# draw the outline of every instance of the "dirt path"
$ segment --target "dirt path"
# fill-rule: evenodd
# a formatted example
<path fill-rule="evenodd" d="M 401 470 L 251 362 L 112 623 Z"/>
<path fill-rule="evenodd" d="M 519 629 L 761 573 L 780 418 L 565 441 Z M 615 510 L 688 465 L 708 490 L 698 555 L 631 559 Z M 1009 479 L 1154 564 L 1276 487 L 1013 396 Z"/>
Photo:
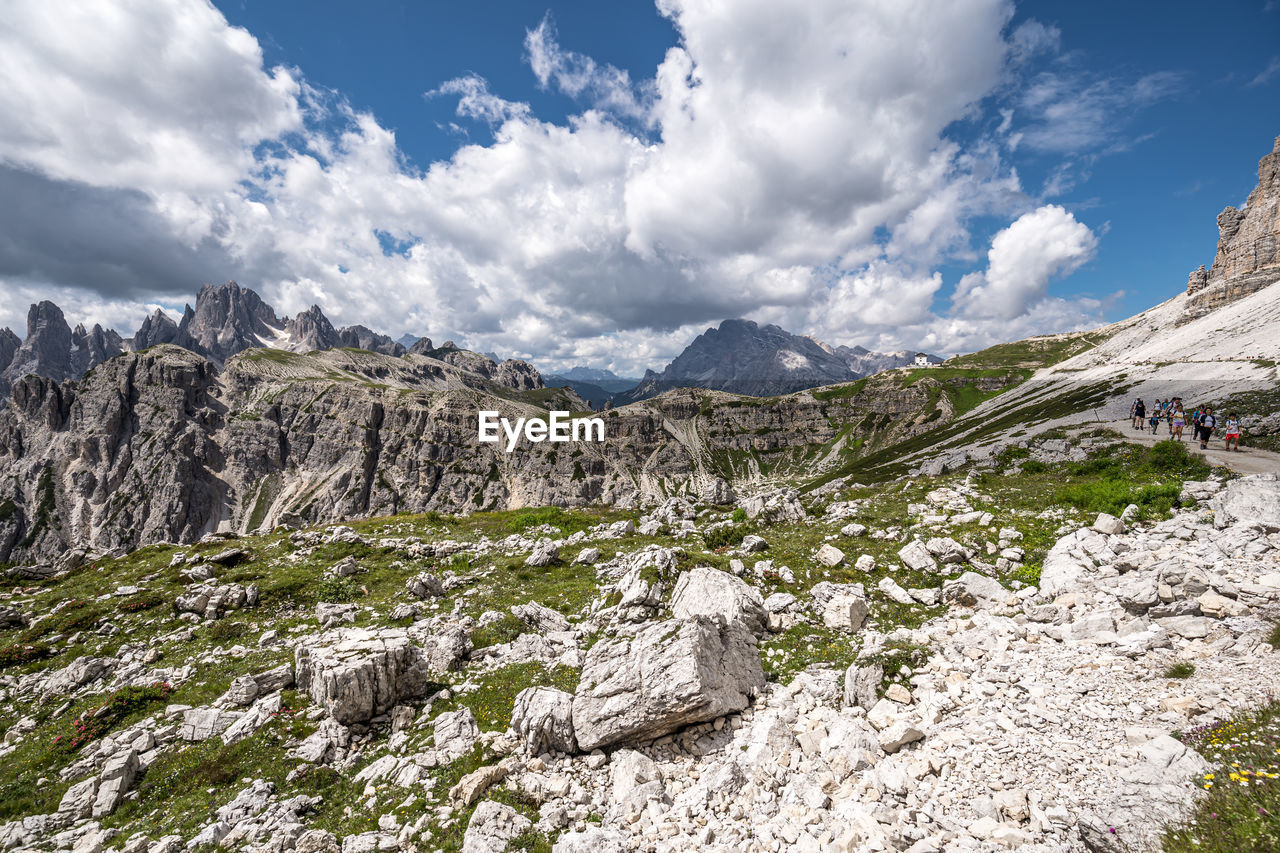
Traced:
<path fill-rule="evenodd" d="M 1241 474 L 1280 473 L 1280 454 L 1245 446 L 1238 452 L 1226 452 L 1221 435 L 1216 435 L 1211 442 L 1208 450 L 1200 450 L 1198 441 L 1192 438 L 1188 427 L 1183 440 L 1189 451 L 1203 455 L 1210 464 L 1226 467 Z M 1169 438 L 1164 424 L 1160 425 L 1159 432 L 1153 436 L 1149 429 L 1142 431 L 1133 430 L 1128 420 L 1106 424 L 1123 436 L 1124 440 L 1147 445 L 1151 445 Z"/>

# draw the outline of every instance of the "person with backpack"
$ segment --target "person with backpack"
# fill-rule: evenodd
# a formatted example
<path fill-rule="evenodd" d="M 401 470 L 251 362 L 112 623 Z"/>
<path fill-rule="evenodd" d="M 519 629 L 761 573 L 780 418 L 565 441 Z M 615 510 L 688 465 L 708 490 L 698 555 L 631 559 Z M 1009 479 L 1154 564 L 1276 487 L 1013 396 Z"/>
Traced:
<path fill-rule="evenodd" d="M 1142 399 L 1138 398 L 1131 408 L 1131 415 L 1132 425 L 1135 430 L 1142 430 L 1146 415 L 1146 405 Z"/>
<path fill-rule="evenodd" d="M 1227 416 L 1225 423 L 1225 450 L 1230 451 L 1239 452 L 1240 427 L 1240 423 L 1238 415 L 1234 411 Z M 1234 448 L 1231 446 L 1234 442 Z"/>
<path fill-rule="evenodd" d="M 1201 418 L 1200 429 L 1200 443 L 1201 449 L 1206 449 L 1216 426 L 1216 419 L 1210 407 L 1205 407 Z"/>

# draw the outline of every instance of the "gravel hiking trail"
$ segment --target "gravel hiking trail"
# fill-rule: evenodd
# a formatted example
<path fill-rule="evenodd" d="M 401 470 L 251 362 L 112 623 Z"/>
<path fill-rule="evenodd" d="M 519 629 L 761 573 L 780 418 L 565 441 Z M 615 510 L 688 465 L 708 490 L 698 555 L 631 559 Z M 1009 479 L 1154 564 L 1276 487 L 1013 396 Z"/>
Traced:
<path fill-rule="evenodd" d="M 1280 454 L 1243 445 L 1239 452 L 1226 452 L 1223 447 L 1224 441 L 1220 434 L 1214 436 L 1207 450 L 1201 450 L 1198 441 L 1191 437 L 1189 431 L 1184 435 L 1183 441 L 1189 451 L 1200 454 L 1212 465 L 1225 467 L 1240 474 L 1280 473 Z M 1123 440 L 1150 446 L 1169 438 L 1162 423 L 1159 433 L 1153 435 L 1149 429 L 1142 431 L 1134 431 L 1127 419 L 1116 423 L 1113 427 Z"/>

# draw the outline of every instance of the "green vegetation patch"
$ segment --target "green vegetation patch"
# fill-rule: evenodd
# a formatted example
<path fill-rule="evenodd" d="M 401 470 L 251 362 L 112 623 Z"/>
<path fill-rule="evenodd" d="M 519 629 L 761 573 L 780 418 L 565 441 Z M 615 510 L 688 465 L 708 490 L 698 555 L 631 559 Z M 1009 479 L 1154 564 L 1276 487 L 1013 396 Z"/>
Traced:
<path fill-rule="evenodd" d="M 1185 822 L 1166 831 L 1162 840 L 1165 853 L 1235 853 L 1239 851 L 1280 851 L 1280 702 L 1273 701 L 1258 709 L 1237 715 L 1229 720 L 1183 733 L 1182 741 L 1199 752 L 1214 765 L 1213 770 L 1196 780 L 1205 793 Z"/>

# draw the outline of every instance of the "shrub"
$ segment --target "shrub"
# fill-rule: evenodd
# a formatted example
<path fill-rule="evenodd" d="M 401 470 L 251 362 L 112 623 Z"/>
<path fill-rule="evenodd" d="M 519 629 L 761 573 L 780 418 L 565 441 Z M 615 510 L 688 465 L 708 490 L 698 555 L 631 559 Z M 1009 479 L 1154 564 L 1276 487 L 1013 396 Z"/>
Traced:
<path fill-rule="evenodd" d="M 68 729 L 55 736 L 52 743 L 55 748 L 67 752 L 73 752 L 90 742 L 106 734 L 126 719 L 159 703 L 166 701 L 173 689 L 168 683 L 157 683 L 146 687 L 128 686 L 114 692 L 100 704 L 88 709 L 68 724 Z"/>
<path fill-rule="evenodd" d="M 1009 579 L 1019 581 L 1028 586 L 1039 586 L 1042 568 L 1041 564 L 1037 562 L 1028 562 L 1020 566 L 1009 573 Z"/>
<path fill-rule="evenodd" d="M 216 643 L 230 642 L 245 636 L 248 632 L 248 627 L 244 622 L 225 620 L 218 620 L 209 629 L 209 638 Z"/>
<path fill-rule="evenodd" d="M 1164 678 L 1175 679 L 1183 679 L 1188 678 L 1194 674 L 1196 668 L 1193 664 L 1184 661 L 1173 664 L 1167 668 L 1164 674 Z"/>
<path fill-rule="evenodd" d="M 739 507 L 734 509 L 731 515 L 731 520 L 736 524 L 744 524 L 747 520 L 747 515 L 745 509 Z"/>
<path fill-rule="evenodd" d="M 137 613 L 160 606 L 167 601 L 157 593 L 142 592 L 126 598 L 119 603 L 118 609 L 126 613 Z"/>
<path fill-rule="evenodd" d="M 716 550 L 722 548 L 735 546 L 741 543 L 744 538 L 750 531 L 745 525 L 727 525 L 706 531 L 703 535 L 705 546 L 708 550 Z"/>
<path fill-rule="evenodd" d="M 105 613 L 105 605 L 84 599 L 70 599 L 67 604 L 49 617 L 33 625 L 23 633 L 22 640 L 27 643 L 52 634 L 70 634 L 94 628 Z"/>
<path fill-rule="evenodd" d="M 566 534 L 588 530 L 595 521 L 587 515 L 568 511 L 560 507 L 550 506 L 519 510 L 508 518 L 508 527 L 513 532 L 520 532 L 546 524 L 559 528 Z"/>
<path fill-rule="evenodd" d="M 1040 461 L 1032 459 L 1028 459 L 1021 464 L 1021 472 L 1028 474 L 1042 474 L 1048 470 L 1048 466 L 1044 463 Z"/>
<path fill-rule="evenodd" d="M 471 636 L 473 647 L 479 648 L 511 642 L 527 630 L 523 621 L 508 612 L 498 621 L 472 631 Z"/>
<path fill-rule="evenodd" d="M 1119 516 L 1129 504 L 1136 504 L 1144 517 L 1165 514 L 1173 507 L 1181 491 L 1180 486 L 1172 484 L 1150 485 L 1136 488 L 1121 479 L 1104 479 L 1095 481 L 1064 486 L 1056 493 L 1056 502 L 1067 504 L 1086 512 L 1105 512 Z"/>
<path fill-rule="evenodd" d="M 52 653 L 47 645 L 35 643 L 14 643 L 0 648 L 0 669 L 16 666 L 42 659 Z"/>
<path fill-rule="evenodd" d="M 317 594 L 320 601 L 340 603 L 352 601 L 361 596 L 362 591 L 358 582 L 352 577 L 325 576 L 317 586 Z"/>

